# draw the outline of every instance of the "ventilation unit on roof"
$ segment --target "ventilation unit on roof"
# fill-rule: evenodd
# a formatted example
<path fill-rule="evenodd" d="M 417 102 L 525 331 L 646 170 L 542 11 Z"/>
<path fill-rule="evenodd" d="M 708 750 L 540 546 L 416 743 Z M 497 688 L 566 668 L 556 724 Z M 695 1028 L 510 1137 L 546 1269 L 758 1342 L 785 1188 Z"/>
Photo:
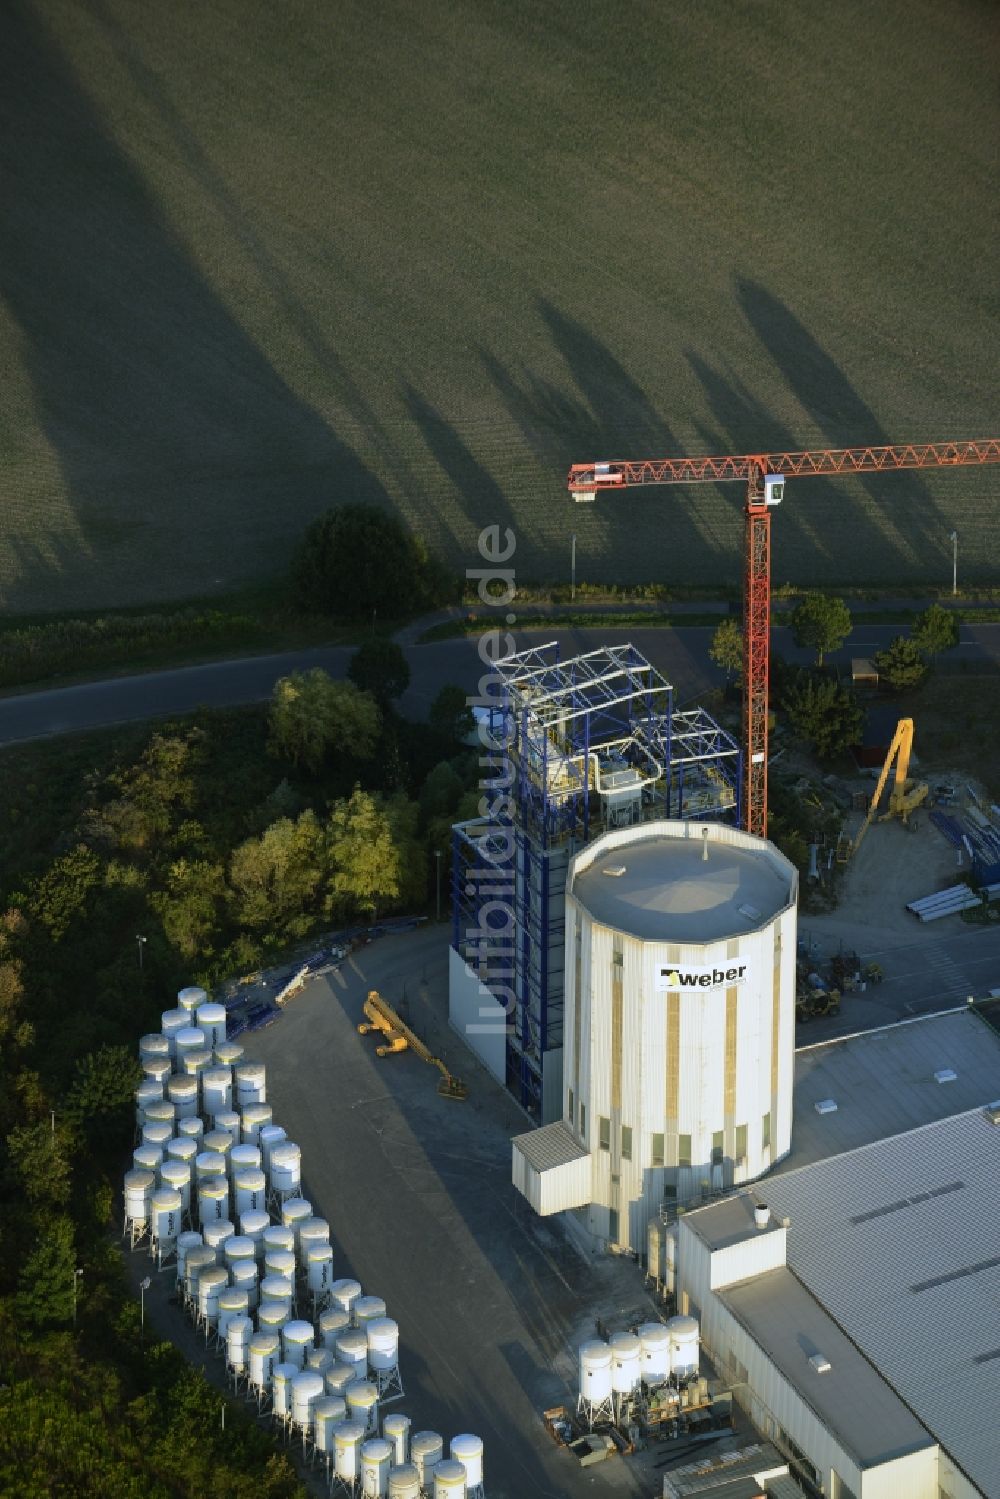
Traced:
<path fill-rule="evenodd" d="M 1000 1124 L 1000 1099 L 992 1102 L 985 1107 L 984 1112 L 986 1119 L 991 1123 L 995 1125 Z"/>
<path fill-rule="evenodd" d="M 616 878 L 622 877 L 626 872 L 626 865 L 615 865 L 613 866 L 606 866 L 601 872 L 606 876 Z"/>
<path fill-rule="evenodd" d="M 815 1109 L 818 1114 L 823 1115 L 829 1114 L 837 1111 L 838 1106 L 835 1100 L 831 1099 L 827 1099 L 816 1102 Z"/>
<path fill-rule="evenodd" d="M 737 907 L 738 913 L 742 915 L 748 920 L 756 922 L 761 919 L 761 911 L 751 904 L 745 903 Z"/>
<path fill-rule="evenodd" d="M 815 1372 L 822 1374 L 830 1371 L 832 1366 L 829 1360 L 821 1353 L 817 1352 L 808 1359 Z"/>
<path fill-rule="evenodd" d="M 934 1076 L 936 1082 L 940 1084 L 947 1083 L 956 1080 L 958 1074 L 951 1068 L 945 1068 L 935 1071 Z"/>

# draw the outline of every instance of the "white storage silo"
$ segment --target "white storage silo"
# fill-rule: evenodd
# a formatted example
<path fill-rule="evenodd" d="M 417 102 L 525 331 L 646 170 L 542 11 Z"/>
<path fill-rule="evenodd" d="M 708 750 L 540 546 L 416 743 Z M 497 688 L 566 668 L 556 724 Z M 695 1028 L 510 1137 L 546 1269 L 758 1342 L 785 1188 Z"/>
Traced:
<path fill-rule="evenodd" d="M 336 1337 L 334 1351 L 339 1361 L 358 1370 L 357 1378 L 362 1378 L 367 1369 L 368 1341 L 365 1332 L 350 1327 Z"/>
<path fill-rule="evenodd" d="M 259 1303 L 259 1268 L 255 1259 L 238 1259 L 231 1262 L 228 1266 L 230 1281 L 234 1289 L 239 1289 L 246 1292 L 248 1299 L 248 1310 L 252 1312 L 257 1310 Z"/>
<path fill-rule="evenodd" d="M 272 1123 L 272 1109 L 270 1105 L 265 1103 L 252 1103 L 244 1107 L 240 1107 L 241 1124 L 241 1142 L 257 1144 L 260 1129 Z"/>
<path fill-rule="evenodd" d="M 238 1042 L 228 1040 L 214 1046 L 214 1058 L 218 1065 L 232 1068 L 243 1059 L 244 1049 Z"/>
<path fill-rule="evenodd" d="M 152 1171 L 158 1173 L 163 1161 L 163 1147 L 142 1143 L 133 1150 L 133 1169 L 138 1170 Z"/>
<path fill-rule="evenodd" d="M 644 1323 L 637 1329 L 641 1348 L 642 1379 L 650 1386 L 662 1383 L 669 1377 L 671 1362 L 671 1339 L 669 1329 L 663 1324 L 658 1322 Z"/>
<path fill-rule="evenodd" d="M 274 1416 L 282 1421 L 291 1421 L 291 1401 L 292 1381 L 300 1371 L 296 1365 L 282 1361 L 273 1365 L 271 1387 Z"/>
<path fill-rule="evenodd" d="M 362 1293 L 362 1287 L 358 1281 L 347 1278 L 343 1278 L 335 1281 L 330 1289 L 331 1303 L 352 1315 L 354 1303 Z"/>
<path fill-rule="evenodd" d="M 255 1248 L 253 1240 L 247 1236 L 235 1233 L 227 1239 L 223 1247 L 223 1260 L 230 1272 L 237 1261 L 245 1261 L 256 1265 Z"/>
<path fill-rule="evenodd" d="M 315 1400 L 312 1406 L 312 1430 L 313 1440 L 316 1450 L 328 1459 L 332 1459 L 334 1448 L 334 1428 L 346 1420 L 346 1403 L 341 1399 L 323 1394 Z"/>
<path fill-rule="evenodd" d="M 242 1061 L 234 1069 L 236 1107 L 242 1111 L 249 1106 L 266 1103 L 266 1069 L 264 1064 Z"/>
<path fill-rule="evenodd" d="M 170 1125 L 156 1121 L 143 1124 L 141 1131 L 141 1143 L 159 1148 L 164 1152 L 168 1142 L 173 1136 L 173 1130 Z"/>
<path fill-rule="evenodd" d="M 360 1476 L 360 1449 L 366 1433 L 364 1425 L 351 1420 L 342 1423 L 334 1429 L 334 1471 L 336 1476 L 349 1491 L 353 1492 L 357 1481 Z"/>
<path fill-rule="evenodd" d="M 204 1242 L 202 1234 L 196 1231 L 186 1230 L 178 1235 L 177 1246 L 177 1276 L 178 1282 L 183 1282 L 185 1277 L 185 1264 L 187 1255 L 191 1250 L 204 1247 Z"/>
<path fill-rule="evenodd" d="M 213 1129 L 206 1132 L 202 1139 L 202 1152 L 220 1155 L 225 1163 L 225 1169 L 228 1173 L 230 1169 L 230 1156 L 232 1148 L 232 1139 L 228 1132 Z"/>
<path fill-rule="evenodd" d="M 168 1056 L 145 1059 L 142 1063 L 143 1078 L 157 1082 L 165 1092 L 167 1083 L 172 1073 L 172 1059 Z"/>
<path fill-rule="evenodd" d="M 173 1103 L 177 1121 L 191 1119 L 197 1116 L 199 1100 L 197 1078 L 187 1075 L 174 1075 L 167 1081 L 166 1088 L 167 1097 Z"/>
<path fill-rule="evenodd" d="M 189 1218 L 191 1210 L 191 1189 L 192 1173 L 191 1166 L 188 1162 L 167 1156 L 158 1167 L 157 1175 L 161 1186 L 171 1188 L 181 1196 L 181 1211 L 184 1218 Z"/>
<path fill-rule="evenodd" d="M 582 1221 L 594 1237 L 633 1251 L 646 1252 L 648 1225 L 668 1196 L 681 1204 L 727 1189 L 761 1175 L 789 1151 L 793 1086 L 797 871 L 773 844 L 720 822 L 656 821 L 608 831 L 571 859 L 565 897 L 565 971 L 562 1116 L 589 1157 L 589 1181 L 573 1186 Z"/>
<path fill-rule="evenodd" d="M 679 1315 L 669 1319 L 666 1325 L 671 1339 L 671 1371 L 677 1378 L 684 1379 L 698 1373 L 699 1363 L 699 1324 L 694 1317 Z"/>
<path fill-rule="evenodd" d="M 304 1320 L 290 1320 L 283 1327 L 281 1331 L 283 1360 L 288 1363 L 294 1363 L 300 1368 L 304 1368 L 306 1350 L 314 1345 L 315 1331 L 312 1324 Z"/>
<path fill-rule="evenodd" d="M 205 1035 L 198 1027 L 187 1025 L 175 1031 L 172 1037 L 177 1068 L 178 1072 L 184 1070 L 183 1064 L 186 1057 L 194 1052 L 203 1052 L 205 1048 Z"/>
<path fill-rule="evenodd" d="M 367 1338 L 367 1357 L 369 1369 L 374 1373 L 385 1373 L 396 1369 L 398 1365 L 399 1339 L 399 1329 L 395 1320 L 385 1317 L 370 1319 L 363 1329 Z"/>
<path fill-rule="evenodd" d="M 377 1431 L 378 1419 L 378 1390 L 374 1384 L 364 1379 L 358 1379 L 347 1385 L 344 1392 L 350 1419 L 364 1425 L 366 1434 Z"/>
<path fill-rule="evenodd" d="M 208 1000 L 208 994 L 203 988 L 196 986 L 186 986 L 178 992 L 177 999 L 178 1006 L 186 1013 L 193 1013 Z"/>
<path fill-rule="evenodd" d="M 388 1482 L 393 1446 L 382 1437 L 369 1437 L 361 1446 L 361 1473 L 362 1477 L 361 1492 L 365 1499 L 386 1499 L 388 1492 Z"/>
<path fill-rule="evenodd" d="M 227 1368 L 239 1379 L 245 1378 L 249 1371 L 249 1353 L 253 1332 L 253 1324 L 250 1318 L 244 1314 L 227 1315 L 224 1326 L 222 1318 L 222 1305 L 227 1298 L 232 1296 L 232 1292 L 224 1292 L 218 1297 L 219 1315 L 218 1336 L 225 1339 Z"/>
<path fill-rule="evenodd" d="M 382 1298 L 372 1295 L 362 1295 L 353 1302 L 352 1314 L 355 1325 L 363 1329 L 366 1323 L 377 1319 L 384 1318 L 386 1314 L 386 1304 Z"/>
<path fill-rule="evenodd" d="M 312 1204 L 303 1198 L 298 1197 L 285 1199 L 281 1205 L 281 1221 L 283 1226 L 292 1230 L 296 1235 L 301 1224 L 313 1217 Z"/>
<path fill-rule="evenodd" d="M 466 1484 L 470 1494 L 477 1490 L 481 1492 L 484 1481 L 484 1443 L 478 1435 L 463 1433 L 452 1438 L 449 1448 L 451 1458 L 461 1463 L 466 1473 Z"/>
<path fill-rule="evenodd" d="M 217 1329 L 220 1339 L 226 1337 L 227 1329 L 230 1322 L 237 1318 L 246 1319 L 252 1330 L 252 1323 L 248 1315 L 249 1309 L 247 1293 L 243 1290 L 229 1286 L 220 1293 L 218 1300 L 218 1324 Z M 247 1333 L 247 1344 L 251 1334 Z"/>
<path fill-rule="evenodd" d="M 638 1390 L 641 1378 L 641 1342 L 635 1335 L 628 1333 L 614 1334 L 610 1340 L 610 1345 L 612 1356 L 612 1392 L 617 1397 L 630 1396 Z"/>
<path fill-rule="evenodd" d="M 216 1065 L 209 1065 L 202 1071 L 200 1079 L 203 1112 L 214 1120 L 218 1114 L 232 1112 L 232 1072 L 230 1068 Z"/>
<path fill-rule="evenodd" d="M 305 1367 L 312 1369 L 325 1377 L 327 1369 L 332 1368 L 336 1361 L 333 1352 L 322 1345 L 318 1346 L 315 1345 L 306 1349 L 305 1360 Z"/>
<path fill-rule="evenodd" d="M 150 1232 L 153 1243 L 159 1245 L 162 1251 L 165 1246 L 172 1245 L 181 1230 L 182 1214 L 182 1199 L 180 1193 L 168 1187 L 160 1187 L 152 1192 L 150 1211 Z"/>
<path fill-rule="evenodd" d="M 175 1123 L 175 1109 L 173 1103 L 166 1098 L 149 1102 L 143 1106 L 144 1124 L 164 1124 L 169 1126 L 167 1138 L 173 1138 Z"/>
<path fill-rule="evenodd" d="M 264 1231 L 262 1238 L 263 1244 L 263 1254 L 265 1258 L 269 1251 L 277 1249 L 285 1250 L 294 1254 L 294 1231 L 279 1224 L 270 1224 Z"/>
<path fill-rule="evenodd" d="M 433 1470 L 444 1458 L 444 1440 L 438 1433 L 431 1431 L 422 1431 L 413 1435 L 410 1442 L 410 1461 L 417 1467 L 422 1488 L 429 1489 L 431 1485 Z"/>
<path fill-rule="evenodd" d="M 226 1162 L 225 1157 L 214 1151 L 202 1150 L 195 1155 L 195 1177 L 196 1185 L 200 1188 L 203 1181 L 213 1178 L 226 1180 Z"/>
<path fill-rule="evenodd" d="M 293 1142 L 285 1140 L 271 1145 L 269 1172 L 271 1188 L 279 1199 L 293 1198 L 299 1193 L 301 1182 L 301 1148 Z"/>
<path fill-rule="evenodd" d="M 270 1180 L 271 1164 L 271 1153 L 274 1147 L 287 1139 L 286 1132 L 282 1126 L 273 1123 L 262 1127 L 258 1133 L 257 1143 L 261 1152 L 261 1159 L 259 1163 L 268 1175 Z"/>
<path fill-rule="evenodd" d="M 135 1121 L 137 1128 L 141 1128 L 145 1122 L 146 1110 L 150 1105 L 162 1101 L 164 1096 L 164 1087 L 155 1080 L 150 1078 L 145 1078 L 138 1086 L 135 1091 Z"/>
<path fill-rule="evenodd" d="M 223 1266 L 216 1264 L 204 1268 L 198 1276 L 197 1289 L 197 1303 L 199 1319 L 208 1327 L 214 1327 L 218 1320 L 219 1295 L 228 1288 L 228 1274 Z"/>
<path fill-rule="evenodd" d="M 392 1443 L 394 1452 L 393 1466 L 407 1464 L 409 1456 L 409 1435 L 411 1427 L 410 1418 L 402 1413 L 384 1415 L 382 1426 L 382 1435 Z"/>
<path fill-rule="evenodd" d="M 177 1126 L 177 1135 L 181 1137 L 190 1138 L 199 1143 L 204 1133 L 204 1122 L 197 1114 L 190 1117 L 178 1119 Z"/>
<path fill-rule="evenodd" d="M 175 1058 L 177 1054 L 176 1043 L 177 1034 L 182 1030 L 188 1029 L 190 1025 L 189 1015 L 184 1009 L 174 1008 L 161 1013 L 161 1033 L 167 1039 L 170 1057 Z"/>
<path fill-rule="evenodd" d="M 198 1187 L 198 1212 L 199 1224 L 204 1225 L 227 1218 L 229 1211 L 229 1186 L 226 1176 L 203 1178 Z"/>
<path fill-rule="evenodd" d="M 232 1144 L 229 1154 L 229 1163 L 231 1174 L 243 1170 L 261 1170 L 261 1150 L 258 1144 Z"/>
<path fill-rule="evenodd" d="M 235 1172 L 233 1178 L 236 1210 L 239 1215 L 263 1210 L 266 1199 L 266 1178 L 261 1170 L 254 1168 L 245 1168 Z"/>
<path fill-rule="evenodd" d="M 334 1262 L 333 1249 L 329 1243 L 313 1245 L 309 1248 L 306 1266 L 306 1281 L 308 1290 L 315 1299 L 326 1297 L 334 1278 L 333 1271 Z"/>
<path fill-rule="evenodd" d="M 400 1465 L 393 1465 L 390 1469 L 388 1493 L 390 1499 L 420 1499 L 421 1493 L 420 1474 L 415 1465 L 409 1462 L 405 1462 Z"/>
<path fill-rule="evenodd" d="M 264 1248 L 264 1232 L 270 1225 L 270 1217 L 266 1211 L 262 1210 L 258 1212 L 251 1212 L 240 1216 L 239 1221 L 240 1233 L 253 1242 L 255 1255 L 259 1261 L 263 1262 Z"/>
<path fill-rule="evenodd" d="M 212 1053 L 204 1048 L 186 1051 L 183 1057 L 181 1069 L 184 1075 L 194 1078 L 199 1084 L 204 1073 L 211 1068 L 212 1060 Z"/>
<path fill-rule="evenodd" d="M 226 1012 L 224 1006 L 213 1002 L 199 1004 L 195 1012 L 195 1025 L 204 1031 L 207 1045 L 213 1049 L 226 1041 Z"/>
<path fill-rule="evenodd" d="M 194 1171 L 194 1160 L 198 1153 L 199 1142 L 186 1136 L 176 1135 L 166 1143 L 164 1150 L 165 1159 L 172 1159 L 185 1163 L 191 1168 L 192 1176 Z"/>
<path fill-rule="evenodd" d="M 170 1048 L 168 1038 L 161 1033 L 148 1033 L 140 1037 L 138 1048 L 140 1062 L 155 1059 L 170 1059 Z"/>
<path fill-rule="evenodd" d="M 215 1249 L 217 1252 L 220 1264 L 224 1262 L 224 1248 L 229 1239 L 235 1236 L 235 1229 L 231 1220 L 225 1219 L 220 1219 L 204 1225 L 202 1231 L 206 1245 Z"/>
<path fill-rule="evenodd" d="M 124 1214 L 127 1221 L 134 1224 L 144 1224 L 148 1221 L 152 1197 L 155 1187 L 155 1174 L 151 1171 L 133 1170 L 125 1173 L 124 1180 Z"/>
<path fill-rule="evenodd" d="M 324 1346 L 334 1351 L 336 1339 L 341 1333 L 350 1327 L 350 1314 L 338 1306 L 332 1306 L 321 1313 L 317 1324 L 319 1336 Z"/>
<path fill-rule="evenodd" d="M 434 1499 L 465 1499 L 467 1488 L 465 1469 L 461 1463 L 452 1459 L 446 1459 L 435 1467 L 433 1474 L 433 1491 Z"/>
<path fill-rule="evenodd" d="M 294 1298 L 294 1283 L 283 1276 L 267 1275 L 259 1280 L 259 1289 L 261 1310 L 269 1306 L 275 1306 L 281 1309 L 285 1320 L 291 1318 Z"/>
<path fill-rule="evenodd" d="M 591 1404 L 601 1404 L 609 1398 L 612 1392 L 612 1353 L 608 1344 L 600 1340 L 590 1340 L 579 1347 L 579 1396 Z"/>
<path fill-rule="evenodd" d="M 198 1282 L 201 1274 L 217 1266 L 216 1252 L 204 1245 L 189 1248 L 184 1261 L 184 1279 L 185 1295 L 188 1301 L 196 1302 Z"/>
<path fill-rule="evenodd" d="M 331 1367 L 327 1368 L 324 1372 L 325 1387 L 328 1394 L 346 1399 L 346 1390 L 348 1386 L 356 1381 L 356 1369 L 338 1361 Z"/>
<path fill-rule="evenodd" d="M 259 1331 L 280 1334 L 281 1330 L 290 1317 L 283 1303 L 276 1301 L 265 1302 L 261 1301 L 257 1311 L 257 1326 Z"/>
<path fill-rule="evenodd" d="M 259 1331 L 249 1340 L 248 1383 L 261 1395 L 269 1392 L 274 1365 L 280 1358 L 280 1338 L 277 1334 L 266 1331 Z"/>
<path fill-rule="evenodd" d="M 293 1424 L 304 1432 L 309 1432 L 312 1427 L 312 1411 L 315 1403 L 324 1396 L 324 1384 L 322 1375 L 307 1369 L 302 1369 L 292 1380 L 291 1391 Z"/>

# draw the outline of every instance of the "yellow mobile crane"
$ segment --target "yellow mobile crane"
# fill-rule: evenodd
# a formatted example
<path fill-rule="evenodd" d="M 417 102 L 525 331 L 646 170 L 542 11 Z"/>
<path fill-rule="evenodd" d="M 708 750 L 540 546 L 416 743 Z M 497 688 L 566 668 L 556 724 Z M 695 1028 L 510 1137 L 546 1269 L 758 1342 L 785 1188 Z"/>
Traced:
<path fill-rule="evenodd" d="M 376 1055 L 383 1057 L 409 1048 L 423 1060 L 438 1068 L 442 1075 L 436 1090 L 441 1096 L 462 1100 L 468 1097 L 468 1088 L 466 1084 L 450 1074 L 442 1060 L 431 1054 L 429 1049 L 401 1018 L 396 1011 L 376 990 L 371 990 L 364 1002 L 362 1010 L 367 1020 L 357 1025 L 360 1035 L 379 1032 L 386 1038 L 385 1043 L 377 1046 Z"/>
<path fill-rule="evenodd" d="M 838 842 L 837 858 L 839 862 L 846 863 L 857 851 L 874 817 L 894 760 L 896 764 L 894 780 L 890 791 L 888 809 L 879 820 L 885 820 L 898 815 L 906 825 L 911 813 L 924 802 L 930 792 L 927 783 L 907 779 L 913 739 L 913 719 L 905 718 L 899 720 L 864 822 L 853 841 L 846 833 L 842 833 Z"/>

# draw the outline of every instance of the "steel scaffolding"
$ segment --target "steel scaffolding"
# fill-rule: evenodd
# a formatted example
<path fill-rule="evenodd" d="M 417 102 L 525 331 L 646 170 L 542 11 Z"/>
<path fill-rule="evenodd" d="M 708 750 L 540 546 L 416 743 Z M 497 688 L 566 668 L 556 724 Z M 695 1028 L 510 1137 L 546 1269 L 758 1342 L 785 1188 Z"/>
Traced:
<path fill-rule="evenodd" d="M 702 709 L 674 710 L 672 688 L 632 644 L 606 647 L 561 662 L 556 641 L 499 659 L 495 664 L 497 692 L 480 726 L 484 746 L 481 817 L 453 828 L 452 899 L 453 945 L 507 1010 L 507 1086 L 534 1118 L 541 1118 L 546 1095 L 555 1095 L 556 1071 L 546 1087 L 545 1058 L 562 1047 L 564 896 L 569 857 L 605 830 L 661 818 L 740 819 L 741 764 L 738 744 Z"/>

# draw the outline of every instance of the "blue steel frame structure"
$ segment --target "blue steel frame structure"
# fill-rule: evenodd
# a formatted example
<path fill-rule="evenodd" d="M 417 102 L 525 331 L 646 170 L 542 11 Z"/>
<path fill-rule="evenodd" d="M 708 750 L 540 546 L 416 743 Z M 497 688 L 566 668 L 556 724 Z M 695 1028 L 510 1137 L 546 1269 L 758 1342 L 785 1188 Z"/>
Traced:
<path fill-rule="evenodd" d="M 480 818 L 453 829 L 452 892 L 453 944 L 506 1010 L 507 1085 L 517 1100 L 535 1119 L 542 1114 L 544 1056 L 562 1046 L 563 1000 L 564 890 L 569 857 L 608 827 L 661 818 L 689 818 L 740 821 L 741 753 L 736 741 L 702 709 L 674 710 L 672 688 L 632 644 L 606 647 L 561 662 L 558 642 L 550 642 L 496 661 L 497 701 L 488 709 L 489 749 Z"/>

